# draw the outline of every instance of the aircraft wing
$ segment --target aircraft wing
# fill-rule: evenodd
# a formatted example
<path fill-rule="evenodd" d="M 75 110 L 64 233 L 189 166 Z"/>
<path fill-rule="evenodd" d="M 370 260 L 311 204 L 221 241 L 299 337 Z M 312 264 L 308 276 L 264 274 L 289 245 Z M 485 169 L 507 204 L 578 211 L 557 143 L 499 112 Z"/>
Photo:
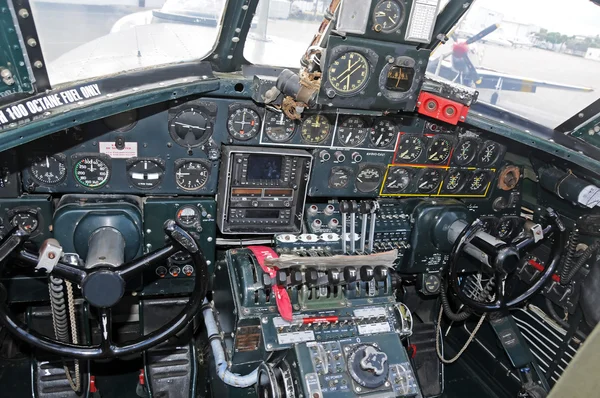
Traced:
<path fill-rule="evenodd" d="M 476 84 L 477 88 L 486 89 L 492 89 L 504 91 L 514 91 L 535 93 L 538 87 L 543 87 L 563 90 L 589 92 L 594 91 L 593 88 L 571 85 L 550 82 L 542 80 L 527 78 L 503 73 L 485 68 L 480 67 L 476 69 L 480 79 Z"/>

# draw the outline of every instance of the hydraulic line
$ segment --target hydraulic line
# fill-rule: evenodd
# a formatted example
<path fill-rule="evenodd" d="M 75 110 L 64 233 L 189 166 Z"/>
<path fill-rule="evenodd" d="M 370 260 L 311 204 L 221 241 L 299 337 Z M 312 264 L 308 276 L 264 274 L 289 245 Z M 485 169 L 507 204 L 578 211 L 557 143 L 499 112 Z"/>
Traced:
<path fill-rule="evenodd" d="M 216 370 L 219 377 L 223 382 L 231 386 L 243 388 L 253 386 L 257 381 L 258 368 L 254 370 L 250 373 L 244 376 L 238 375 L 231 372 L 228 368 L 228 364 L 222 344 L 221 337 L 212 307 L 209 303 L 207 299 L 204 299 L 204 305 L 202 311 L 207 334 L 212 350 L 214 358 Z"/>

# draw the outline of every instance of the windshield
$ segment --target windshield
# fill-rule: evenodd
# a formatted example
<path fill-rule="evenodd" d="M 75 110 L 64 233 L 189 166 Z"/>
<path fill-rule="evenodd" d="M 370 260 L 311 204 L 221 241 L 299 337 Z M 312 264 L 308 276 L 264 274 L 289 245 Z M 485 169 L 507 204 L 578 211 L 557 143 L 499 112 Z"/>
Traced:
<path fill-rule="evenodd" d="M 450 41 L 436 50 L 430 62 L 428 71 L 454 81 L 477 88 L 480 93 L 479 101 L 492 103 L 549 127 L 555 127 L 584 108 L 600 96 L 600 8 L 588 0 L 573 0 L 566 2 L 562 0 L 477 0 L 463 20 L 454 30 Z M 474 72 L 469 69 L 469 61 L 475 66 Z"/>
<path fill-rule="evenodd" d="M 204 58 L 214 48 L 220 29 L 221 19 L 227 0 L 53 0 L 30 0 L 50 81 L 52 85 L 122 72 L 130 70 Z"/>
<path fill-rule="evenodd" d="M 428 69 L 429 73 L 476 89 L 480 92 L 479 101 L 494 104 L 549 127 L 554 127 L 585 107 L 598 98 L 600 91 L 600 76 L 597 72 L 600 65 L 600 8 L 587 0 L 476 0 L 473 6 L 454 30 L 449 41 L 434 52 Z M 243 53 L 251 63 L 299 68 L 299 61 L 322 21 L 324 11 L 330 1 L 304 0 L 261 0 Z M 441 10 L 448 1 L 442 1 Z"/>

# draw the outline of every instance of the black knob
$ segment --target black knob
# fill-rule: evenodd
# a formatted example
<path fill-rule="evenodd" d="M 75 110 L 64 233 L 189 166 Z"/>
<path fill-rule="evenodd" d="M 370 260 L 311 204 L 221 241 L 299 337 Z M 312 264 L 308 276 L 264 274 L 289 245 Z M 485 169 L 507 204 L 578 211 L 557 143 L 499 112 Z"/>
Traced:
<path fill-rule="evenodd" d="M 384 266 L 376 266 L 374 272 L 375 276 L 375 280 L 379 282 L 382 281 L 386 281 L 388 276 L 389 272 L 388 268 Z"/>
<path fill-rule="evenodd" d="M 338 268 L 330 268 L 328 272 L 328 280 L 330 284 L 334 285 L 338 285 L 341 281 L 341 274 Z"/>
<path fill-rule="evenodd" d="M 303 273 L 300 269 L 296 268 L 291 270 L 290 277 L 290 281 L 292 286 L 296 286 L 302 284 L 303 280 Z"/>
<path fill-rule="evenodd" d="M 373 203 L 370 201 L 363 201 L 361 202 L 360 203 L 360 213 L 363 214 L 367 214 L 371 212 L 372 207 Z"/>
<path fill-rule="evenodd" d="M 374 271 L 372 267 L 370 266 L 362 266 L 360 270 L 360 275 L 361 281 L 365 281 L 367 282 L 373 279 L 374 275 Z"/>
<path fill-rule="evenodd" d="M 306 284 L 315 285 L 318 283 L 319 274 L 318 276 L 318 271 L 314 268 L 308 268 L 305 273 Z"/>
<path fill-rule="evenodd" d="M 339 206 L 340 212 L 343 213 L 348 213 L 351 209 L 351 205 L 349 201 L 340 201 Z"/>
<path fill-rule="evenodd" d="M 355 267 L 349 266 L 344 268 L 343 275 L 344 273 L 344 279 L 346 283 L 351 283 L 356 281 L 358 274 L 358 273 Z"/>
<path fill-rule="evenodd" d="M 287 279 L 288 273 L 286 269 L 280 269 L 276 271 L 276 283 L 281 286 L 283 286 L 287 284 Z"/>
<path fill-rule="evenodd" d="M 271 287 L 273 283 L 271 278 L 268 274 L 264 273 L 262 276 L 263 285 L 265 288 L 269 288 Z"/>

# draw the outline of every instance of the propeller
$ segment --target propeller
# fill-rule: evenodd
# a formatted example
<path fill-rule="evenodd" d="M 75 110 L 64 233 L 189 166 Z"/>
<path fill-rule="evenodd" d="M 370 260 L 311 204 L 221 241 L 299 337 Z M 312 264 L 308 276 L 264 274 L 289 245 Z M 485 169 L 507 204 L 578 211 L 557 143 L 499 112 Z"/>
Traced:
<path fill-rule="evenodd" d="M 499 28 L 499 24 L 492 24 L 475 35 L 462 42 L 457 42 L 453 45 L 452 52 L 452 61 L 453 69 L 457 71 L 463 85 L 465 79 L 478 83 L 480 79 L 475 67 L 469 57 L 469 45 L 479 41 Z"/>

